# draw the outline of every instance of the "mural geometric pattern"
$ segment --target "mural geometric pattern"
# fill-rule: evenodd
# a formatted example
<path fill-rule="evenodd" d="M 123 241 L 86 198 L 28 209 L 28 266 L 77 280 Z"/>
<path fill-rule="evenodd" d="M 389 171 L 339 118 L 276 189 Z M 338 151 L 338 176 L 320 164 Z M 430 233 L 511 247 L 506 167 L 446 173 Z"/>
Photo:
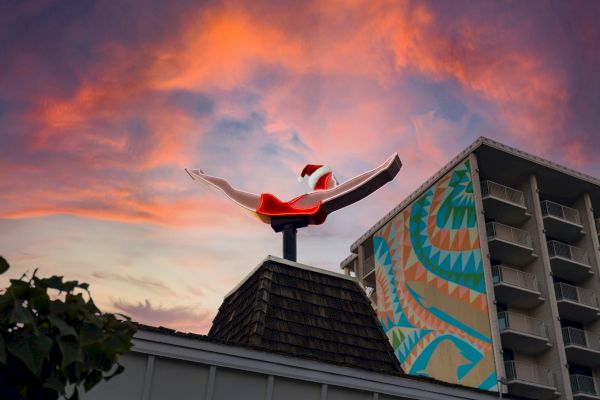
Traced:
<path fill-rule="evenodd" d="M 414 375 L 428 376 L 444 381 L 487 390 L 497 390 L 497 383 L 485 286 L 469 161 L 466 160 L 451 171 L 375 234 L 373 238 L 378 317 L 405 372 Z"/>

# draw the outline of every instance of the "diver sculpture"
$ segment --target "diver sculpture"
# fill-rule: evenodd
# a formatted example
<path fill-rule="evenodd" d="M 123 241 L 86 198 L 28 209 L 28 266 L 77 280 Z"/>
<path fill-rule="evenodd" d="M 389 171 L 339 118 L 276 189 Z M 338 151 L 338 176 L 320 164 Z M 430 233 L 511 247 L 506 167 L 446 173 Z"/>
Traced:
<path fill-rule="evenodd" d="M 306 180 L 312 191 L 288 201 L 282 201 L 270 193 L 255 194 L 239 190 L 233 187 L 224 179 L 208 175 L 202 170 L 185 170 L 196 182 L 218 189 L 237 204 L 257 217 L 264 223 L 269 223 L 276 232 L 283 231 L 283 248 L 284 258 L 296 261 L 296 230 L 311 225 L 318 225 L 324 222 L 329 214 L 364 198 L 390 181 L 396 176 L 402 165 L 396 152 L 380 166 L 355 177 L 341 184 L 337 182 L 330 167 L 326 165 L 306 165 L 299 176 L 300 181 Z"/>

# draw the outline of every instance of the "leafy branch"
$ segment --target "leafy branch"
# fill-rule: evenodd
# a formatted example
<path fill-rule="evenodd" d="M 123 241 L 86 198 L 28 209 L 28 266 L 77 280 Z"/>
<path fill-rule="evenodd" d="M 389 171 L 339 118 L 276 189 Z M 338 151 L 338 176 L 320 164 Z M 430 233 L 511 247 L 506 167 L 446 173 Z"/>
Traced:
<path fill-rule="evenodd" d="M 129 351 L 136 328 L 129 318 L 120 314 L 101 313 L 90 296 L 88 284 L 65 280 L 59 276 L 39 278 L 36 269 L 32 275 L 10 280 L 10 286 L 0 294 L 0 398 L 31 399 L 57 399 L 61 395 L 68 399 L 78 399 L 81 388 L 88 391 L 103 380 L 107 380 L 123 371 L 123 367 L 118 360 L 118 356 Z M 0 255 L 0 275 L 9 269 L 8 262 Z M 66 393 L 68 385 L 74 387 L 71 394 Z M 55 291 L 54 296 L 50 296 L 49 291 Z"/>

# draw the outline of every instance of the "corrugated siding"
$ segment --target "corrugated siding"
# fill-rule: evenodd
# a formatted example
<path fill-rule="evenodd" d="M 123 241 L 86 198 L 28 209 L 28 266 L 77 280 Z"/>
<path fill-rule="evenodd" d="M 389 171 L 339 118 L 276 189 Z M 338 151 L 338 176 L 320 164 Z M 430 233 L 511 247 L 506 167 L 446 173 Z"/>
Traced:
<path fill-rule="evenodd" d="M 275 377 L 274 382 L 273 393 L 272 400 L 319 400 L 321 392 L 321 385 L 319 384 L 303 381 L 299 381 L 285 378 Z"/>
<path fill-rule="evenodd" d="M 206 396 L 206 387 L 208 382 L 209 370 L 209 366 L 160 357 L 156 357 L 155 360 L 150 391 L 152 399 L 184 399 L 205 400 Z"/>
<path fill-rule="evenodd" d="M 249 399 L 266 399 L 267 376 L 244 371 L 229 369 L 217 369 L 215 381 L 215 387 L 213 400 Z"/>
<path fill-rule="evenodd" d="M 125 367 L 125 371 L 121 374 L 113 378 L 109 381 L 98 385 L 91 391 L 83 396 L 84 400 L 110 400 L 133 399 L 142 399 L 144 378 L 148 356 L 135 353 L 131 353 L 122 357 L 121 362 Z"/>

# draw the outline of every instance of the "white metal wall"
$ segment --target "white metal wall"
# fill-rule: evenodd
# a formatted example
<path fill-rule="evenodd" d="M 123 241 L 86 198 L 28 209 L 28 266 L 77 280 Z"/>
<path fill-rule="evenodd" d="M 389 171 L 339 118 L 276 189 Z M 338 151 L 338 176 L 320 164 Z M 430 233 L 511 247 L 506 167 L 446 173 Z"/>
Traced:
<path fill-rule="evenodd" d="M 467 399 L 495 399 L 496 395 L 414 379 L 380 374 L 318 362 L 216 343 L 199 339 L 192 339 L 150 331 L 141 330 L 136 335 L 133 352 L 123 357 L 121 361 L 126 368 L 124 373 L 107 382 L 102 383 L 83 396 L 83 400 L 228 400 L 232 399 L 265 400 L 388 400 L 417 399 L 444 400 Z"/>

